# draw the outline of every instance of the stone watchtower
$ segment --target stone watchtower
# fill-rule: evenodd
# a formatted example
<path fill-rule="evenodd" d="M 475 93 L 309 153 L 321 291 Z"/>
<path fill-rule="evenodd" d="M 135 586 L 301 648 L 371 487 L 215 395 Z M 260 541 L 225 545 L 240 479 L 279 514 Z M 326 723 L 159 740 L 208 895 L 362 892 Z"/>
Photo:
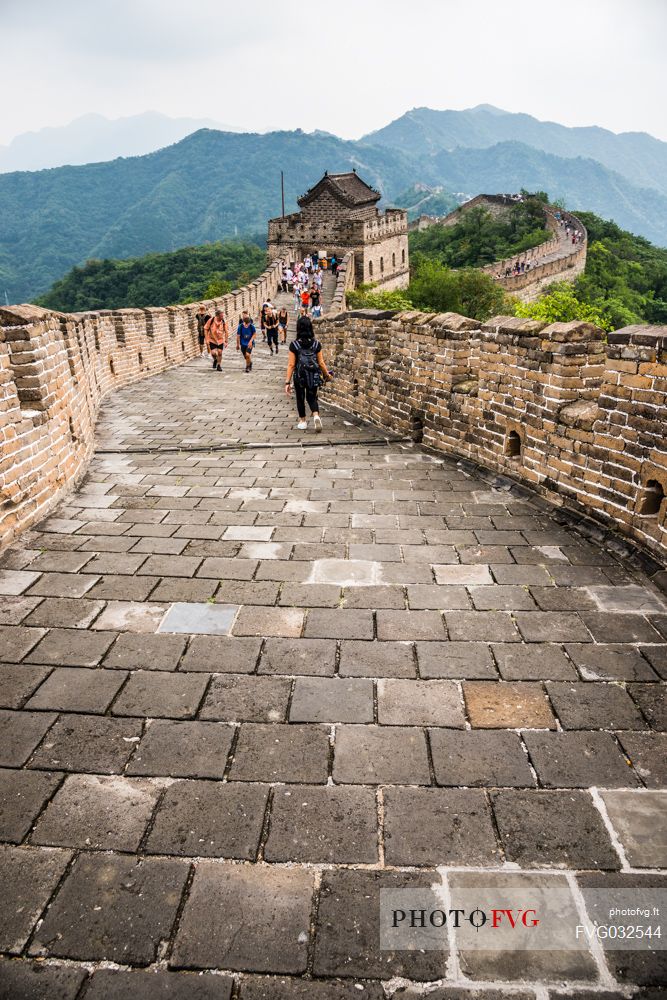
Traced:
<path fill-rule="evenodd" d="M 406 287 L 409 281 L 407 215 L 404 210 L 389 208 L 383 213 L 376 207 L 381 195 L 353 172 L 337 174 L 326 174 L 298 200 L 300 212 L 269 220 L 267 247 L 270 259 L 300 260 L 308 253 L 323 251 L 329 256 L 334 253 L 340 258 L 352 250 L 354 254 L 355 283 L 376 283 L 386 289 Z"/>

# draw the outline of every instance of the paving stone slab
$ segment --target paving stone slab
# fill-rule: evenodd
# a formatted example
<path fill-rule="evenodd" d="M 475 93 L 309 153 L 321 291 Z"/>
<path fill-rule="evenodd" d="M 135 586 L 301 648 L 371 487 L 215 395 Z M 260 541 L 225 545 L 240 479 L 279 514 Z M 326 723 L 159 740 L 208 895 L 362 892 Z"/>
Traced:
<path fill-rule="evenodd" d="M 357 586 L 344 589 L 341 605 L 344 609 L 392 609 L 403 610 L 405 606 L 405 600 L 403 588 L 398 586 L 383 585 L 383 586 Z"/>
<path fill-rule="evenodd" d="M 316 608 L 309 611 L 304 632 L 304 636 L 312 638 L 333 638 L 359 640 L 372 640 L 374 636 L 374 629 L 373 616 L 371 610 L 325 609 Z"/>
<path fill-rule="evenodd" d="M 445 617 L 449 638 L 455 641 L 483 640 L 489 642 L 519 642 L 520 638 L 509 612 L 477 611 L 453 611 L 445 613 Z"/>
<path fill-rule="evenodd" d="M 18 767 L 23 766 L 56 719 L 56 715 L 52 713 L 3 710 L 0 713 L 0 767 Z"/>
<path fill-rule="evenodd" d="M 71 712 L 104 713 L 125 681 L 127 674 L 123 672 L 84 668 L 64 667 L 54 669 L 48 677 L 27 702 L 25 708 L 32 710 L 46 710 Z"/>
<path fill-rule="evenodd" d="M 95 576 L 86 574 L 60 573 L 42 573 L 38 580 L 30 589 L 29 595 L 53 598 L 67 598 L 74 599 L 83 597 L 99 580 Z"/>
<path fill-rule="evenodd" d="M 187 651 L 180 665 L 181 670 L 189 672 L 230 673 L 249 673 L 254 672 L 262 645 L 262 638 L 247 638 L 208 636 L 194 636 L 188 646 Z"/>
<path fill-rule="evenodd" d="M 75 1000 L 87 975 L 86 969 L 64 966 L 43 965 L 45 963 L 22 960 L 0 960 L 0 1000 Z"/>
<path fill-rule="evenodd" d="M 20 596 L 0 596 L 0 625 L 20 625 L 32 610 L 37 607 L 42 599 L 38 597 Z"/>
<path fill-rule="evenodd" d="M 597 643 L 659 643 L 665 641 L 647 619 L 640 614 L 635 614 L 582 612 L 581 617 L 587 628 Z M 579 641 L 571 638 L 566 641 Z"/>
<path fill-rule="evenodd" d="M 346 784 L 430 784 L 430 777 L 425 736 L 423 730 L 415 727 L 391 727 L 352 725 L 341 725 L 336 728 L 333 774 L 334 782 Z"/>
<path fill-rule="evenodd" d="M 369 679 L 347 678 L 300 677 L 296 679 L 290 709 L 290 722 L 348 722 L 357 723 L 372 722 L 374 714 L 373 697 L 373 682 Z"/>
<path fill-rule="evenodd" d="M 90 848 L 106 850 L 137 851 L 161 790 L 160 785 L 150 780 L 115 776 L 73 775 L 67 777 L 39 820 L 31 836 L 31 843 L 38 845 Z"/>
<path fill-rule="evenodd" d="M 291 681 L 287 678 L 264 676 L 254 676 L 225 674 L 213 678 L 200 711 L 200 718 L 220 720 L 228 722 L 285 722 L 291 689 Z"/>
<path fill-rule="evenodd" d="M 466 678 L 470 679 L 485 678 L 497 678 L 497 674 L 488 644 L 478 642 L 450 642 L 417 642 L 416 645 L 420 676 L 425 679 L 434 678 Z"/>
<path fill-rule="evenodd" d="M 92 625 L 95 630 L 117 630 L 121 632 L 142 633 L 155 634 L 167 610 L 167 605 L 150 602 L 109 601 L 105 609 Z"/>
<path fill-rule="evenodd" d="M 145 635 L 126 632 L 120 635 L 105 657 L 103 663 L 104 667 L 125 670 L 176 670 L 186 646 L 186 639 L 180 636 L 160 635 Z"/>
<path fill-rule="evenodd" d="M 233 983 L 232 977 L 210 973 L 206 974 L 146 970 L 96 969 L 86 990 L 86 1000 L 151 1000 L 230 1000 Z"/>
<path fill-rule="evenodd" d="M 140 720 L 78 715 L 60 715 L 32 759 L 30 766 L 38 769 L 88 772 L 105 774 L 122 772 L 142 733 L 142 724 Z"/>
<path fill-rule="evenodd" d="M 413 644 L 408 642 L 368 642 L 343 640 L 340 646 L 340 675 L 344 677 L 416 677 L 416 668 Z"/>
<path fill-rule="evenodd" d="M 23 594 L 28 588 L 39 580 L 40 576 L 40 572 L 25 571 L 6 569 L 0 569 L 0 594 L 5 595 L 17 596 Z"/>
<path fill-rule="evenodd" d="M 450 728 L 464 728 L 465 721 L 462 700 L 458 686 L 451 680 L 422 680 L 380 679 L 377 687 L 378 709 L 378 723 L 385 725 L 444 726 Z"/>
<path fill-rule="evenodd" d="M 168 788 L 160 804 L 147 844 L 148 853 L 175 855 L 194 857 L 212 857 L 252 861 L 256 859 L 269 792 L 268 786 L 259 784 L 243 785 L 205 781 L 177 781 Z"/>
<path fill-rule="evenodd" d="M 466 708 L 471 724 L 475 728 L 556 728 L 556 723 L 542 685 L 534 682 L 504 682 L 466 681 L 462 685 Z"/>
<path fill-rule="evenodd" d="M 29 831 L 34 821 L 59 784 L 61 775 L 21 770 L 0 769 L 0 840 L 4 842 L 20 843 Z"/>
<path fill-rule="evenodd" d="M 100 577 L 88 592 L 88 596 L 92 599 L 111 600 L 125 600 L 142 602 L 146 600 L 155 587 L 156 581 L 152 578 L 136 577 L 117 574 L 107 574 Z M 156 600 L 174 599 L 156 595 Z"/>
<path fill-rule="evenodd" d="M 652 732 L 618 732 L 616 735 L 639 777 L 648 788 L 667 788 L 667 734 Z"/>
<path fill-rule="evenodd" d="M 325 727 L 316 725 L 292 724 L 288 725 L 243 723 L 241 727 L 229 778 L 233 780 L 248 781 L 270 781 L 314 783 L 326 782 L 328 773 L 329 733 Z"/>
<path fill-rule="evenodd" d="M 296 639 L 268 638 L 263 646 L 258 670 L 259 674 L 269 674 L 331 676 L 335 673 L 336 651 L 336 644 L 335 640 L 317 639 Z"/>
<path fill-rule="evenodd" d="M 436 872 L 411 873 L 340 870 L 323 874 L 316 927 L 313 972 L 318 976 L 369 977 L 383 979 L 399 976 L 417 980 L 432 981 L 445 976 L 448 953 L 446 937 L 443 933 L 443 949 L 436 951 L 394 951 L 380 950 L 379 920 L 380 912 L 380 893 L 382 889 L 422 889 L 427 899 L 432 885 L 440 883 Z M 437 896 L 433 894 L 433 907 L 438 907 Z"/>
<path fill-rule="evenodd" d="M 337 864 L 376 863 L 378 859 L 377 814 L 374 790 L 369 788 L 320 786 L 314 785 L 295 788 L 276 788 L 272 805 L 269 836 L 264 851 L 265 859 L 270 862 L 333 863 Z"/>
<path fill-rule="evenodd" d="M 192 968 L 221 968 L 240 971 L 284 973 L 304 973 L 306 966 L 314 879 L 313 873 L 299 868 L 283 869 L 222 864 L 204 861 L 198 865 L 178 930 L 170 963 L 173 967 Z"/>
<path fill-rule="evenodd" d="M 36 666 L 25 664 L 0 663 L 0 708 L 15 709 L 22 707 L 25 702 L 49 674 L 50 668 L 45 666 Z"/>
<path fill-rule="evenodd" d="M 275 608 L 251 606 L 245 606 L 240 609 L 233 626 L 233 634 L 238 636 L 299 637 L 302 633 L 305 613 L 303 609 L 293 608 Z"/>
<path fill-rule="evenodd" d="M 548 682 L 547 687 L 550 699 L 564 729 L 626 729 L 643 730 L 647 728 L 646 722 L 627 692 L 617 685 L 605 683 L 582 683 Z"/>
<path fill-rule="evenodd" d="M 530 790 L 509 789 L 491 792 L 492 805 L 506 859 L 525 867 L 548 867 L 582 869 L 619 869 L 620 861 L 601 818 L 588 793 L 580 790 Z"/>
<path fill-rule="evenodd" d="M 109 648 L 117 636 L 116 632 L 95 632 L 87 630 L 77 630 L 52 628 L 36 646 L 27 658 L 27 662 L 56 665 L 70 666 L 93 667 L 100 663 Z"/>
<path fill-rule="evenodd" d="M 491 647 L 502 679 L 509 681 L 524 681 L 553 679 L 558 680 L 578 680 L 578 673 L 559 645 L 542 642 L 537 653 L 533 644 L 518 644 L 494 643 Z M 581 645 L 581 649 L 594 648 Z"/>
<path fill-rule="evenodd" d="M 548 788 L 585 788 L 596 786 L 612 788 L 619 787 L 637 787 L 639 782 L 612 736 L 604 732 L 582 732 L 570 731 L 553 733 L 535 732 L 524 732 L 523 737 L 541 786 Z"/>
<path fill-rule="evenodd" d="M 25 945 L 34 926 L 71 860 L 72 852 L 58 849 L 41 849 L 0 845 L 0 881 L 2 885 L 0 896 L 0 950 L 13 954 L 19 954 Z"/>
<path fill-rule="evenodd" d="M 44 628 L 17 626 L 0 626 L 0 654 L 3 660 L 11 662 L 18 662 L 24 658 L 46 633 Z"/>
<path fill-rule="evenodd" d="M 231 747 L 234 728 L 217 722 L 184 722 L 168 720 L 155 720 L 150 723 L 127 768 L 127 774 L 154 776 L 214 778 L 224 777 L 228 754 Z"/>
<path fill-rule="evenodd" d="M 47 551 L 39 555 L 30 562 L 30 572 L 54 572 L 77 573 L 93 559 L 92 553 L 87 552 Z"/>
<path fill-rule="evenodd" d="M 613 939 L 601 940 L 605 961 L 612 975 L 625 988 L 638 984 L 642 988 L 631 994 L 639 1000 L 664 1000 L 664 986 L 667 981 L 667 952 L 662 948 L 618 950 Z M 590 873 L 577 874 L 577 881 L 581 890 L 591 922 L 595 920 L 602 924 L 608 922 L 608 907 L 595 905 L 595 895 L 604 890 L 603 900 L 608 892 L 619 889 L 626 893 L 631 890 L 631 899 L 640 908 L 647 897 L 647 891 L 667 890 L 667 879 L 664 874 L 620 873 Z M 619 995 L 617 991 L 613 1000 Z"/>
<path fill-rule="evenodd" d="M 657 791 L 637 790 L 622 790 L 618 790 L 601 792 L 609 817 L 630 865 L 636 868 L 667 868 L 667 795 Z"/>
<path fill-rule="evenodd" d="M 455 933 L 462 976 L 474 980 L 526 984 L 571 980 L 578 983 L 595 982 L 598 978 L 598 969 L 588 947 L 572 948 L 572 932 L 581 919 L 571 887 L 563 876 L 512 872 L 451 872 L 448 879 L 453 907 L 472 907 L 471 900 L 479 895 L 494 900 L 494 907 L 516 906 L 518 898 L 526 909 L 532 908 L 545 915 L 541 920 L 548 920 L 548 929 L 543 936 L 545 948 L 537 948 L 534 940 L 531 945 L 528 930 L 522 939 L 521 932 L 494 932 L 500 939 L 498 948 L 479 948 L 478 932 L 464 922 Z"/>
<path fill-rule="evenodd" d="M 360 996 L 367 1000 L 384 1000 L 385 995 L 380 983 L 367 981 L 361 982 L 351 980 L 345 981 L 337 979 L 317 980 L 310 979 L 249 976 L 244 976 L 241 982 L 241 1000 L 357 1000 Z"/>
<path fill-rule="evenodd" d="M 478 789 L 457 789 L 389 787 L 384 790 L 384 837 L 386 863 L 393 865 L 496 865 L 501 861 L 490 812 L 484 793 Z"/>
<path fill-rule="evenodd" d="M 125 964 L 148 964 L 155 961 L 160 940 L 169 936 L 187 879 L 189 869 L 187 863 L 174 859 L 136 858 L 109 854 L 80 854 L 46 914 L 30 948 L 30 954 L 93 961 L 107 960 Z"/>
<path fill-rule="evenodd" d="M 383 641 L 428 640 L 445 640 L 447 636 L 444 626 L 442 616 L 438 611 L 429 610 L 419 611 L 403 611 L 379 610 L 377 614 L 377 629 L 378 639 Z"/>
<path fill-rule="evenodd" d="M 567 644 L 566 651 L 575 664 L 582 679 L 586 681 L 602 680 L 607 681 L 619 680 L 628 681 L 654 681 L 658 678 L 638 649 L 631 646 L 616 644 L 601 645 L 593 644 Z"/>
<path fill-rule="evenodd" d="M 663 731 L 667 730 L 667 686 L 663 684 L 630 684 L 628 689 L 633 699 L 637 704 L 648 721 L 652 729 Z"/>
<path fill-rule="evenodd" d="M 429 737 L 436 780 L 437 784 L 443 786 L 510 787 L 534 787 L 535 780 L 518 734 L 511 732 L 484 730 L 463 731 L 442 729 L 429 730 Z"/>
<path fill-rule="evenodd" d="M 174 718 L 188 718 L 195 716 L 208 682 L 207 677 L 194 673 L 180 673 L 141 671 L 137 671 L 130 674 L 129 680 L 112 706 L 112 711 L 114 715 Z"/>
<path fill-rule="evenodd" d="M 177 602 L 170 606 L 155 628 L 160 633 L 179 633 L 229 636 L 239 613 L 239 606 L 213 603 L 187 603 Z"/>
<path fill-rule="evenodd" d="M 548 612 L 573 612 L 588 609 L 594 610 L 595 606 L 586 589 L 582 588 L 559 586 L 546 586 L 542 587 L 532 586 L 530 590 L 531 595 L 541 610 Z"/>
<path fill-rule="evenodd" d="M 219 557 L 204 558 L 197 573 L 197 578 L 207 578 L 219 581 L 234 580 L 247 581 L 253 579 L 258 566 L 257 560 Z M 167 572 L 161 575 L 172 575 Z M 210 549 L 209 544 L 206 549 Z M 258 579 L 263 578 L 258 575 Z"/>
<path fill-rule="evenodd" d="M 153 600 L 166 603 L 179 602 L 206 603 L 215 595 L 218 588 L 218 581 L 206 579 L 175 578 L 163 578 L 158 583 L 153 579 L 148 579 L 149 591 Z M 227 600 L 219 597 L 221 603 L 233 603 L 233 600 Z M 146 578 L 136 577 L 132 579 L 146 582 Z"/>

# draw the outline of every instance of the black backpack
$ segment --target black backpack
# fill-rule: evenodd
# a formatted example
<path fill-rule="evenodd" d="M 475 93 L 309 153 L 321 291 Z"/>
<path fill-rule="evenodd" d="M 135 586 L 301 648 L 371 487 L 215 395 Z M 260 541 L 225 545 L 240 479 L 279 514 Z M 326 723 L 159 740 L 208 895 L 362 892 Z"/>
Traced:
<path fill-rule="evenodd" d="M 297 384 L 303 388 L 310 389 L 317 388 L 321 383 L 321 374 L 317 358 L 317 353 L 314 340 L 297 342 L 299 347 L 296 368 L 296 378 Z"/>

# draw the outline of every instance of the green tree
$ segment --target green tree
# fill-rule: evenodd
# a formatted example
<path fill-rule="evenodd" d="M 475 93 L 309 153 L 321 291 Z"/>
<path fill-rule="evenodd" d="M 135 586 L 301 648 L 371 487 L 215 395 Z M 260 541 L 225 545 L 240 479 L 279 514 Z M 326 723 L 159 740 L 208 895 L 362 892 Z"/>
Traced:
<path fill-rule="evenodd" d="M 534 319 L 550 323 L 558 322 L 585 321 L 607 330 L 612 328 L 601 314 L 592 307 L 579 300 L 572 285 L 566 282 L 551 285 L 547 293 L 535 302 L 528 303 L 516 302 L 513 310 L 516 316 Z"/>

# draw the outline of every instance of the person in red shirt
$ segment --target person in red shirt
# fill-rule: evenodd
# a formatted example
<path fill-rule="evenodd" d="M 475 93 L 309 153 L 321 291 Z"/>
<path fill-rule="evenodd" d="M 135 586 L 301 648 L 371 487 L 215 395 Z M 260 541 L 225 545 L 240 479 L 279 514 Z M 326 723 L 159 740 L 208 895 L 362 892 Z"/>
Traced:
<path fill-rule="evenodd" d="M 301 294 L 301 303 L 302 307 L 307 311 L 310 305 L 310 293 L 308 288 L 304 288 Z"/>
<path fill-rule="evenodd" d="M 205 326 L 205 335 L 207 348 L 213 359 L 213 369 L 221 370 L 221 363 L 222 353 L 228 342 L 228 326 L 222 310 L 216 310 L 215 315 L 209 319 Z"/>

